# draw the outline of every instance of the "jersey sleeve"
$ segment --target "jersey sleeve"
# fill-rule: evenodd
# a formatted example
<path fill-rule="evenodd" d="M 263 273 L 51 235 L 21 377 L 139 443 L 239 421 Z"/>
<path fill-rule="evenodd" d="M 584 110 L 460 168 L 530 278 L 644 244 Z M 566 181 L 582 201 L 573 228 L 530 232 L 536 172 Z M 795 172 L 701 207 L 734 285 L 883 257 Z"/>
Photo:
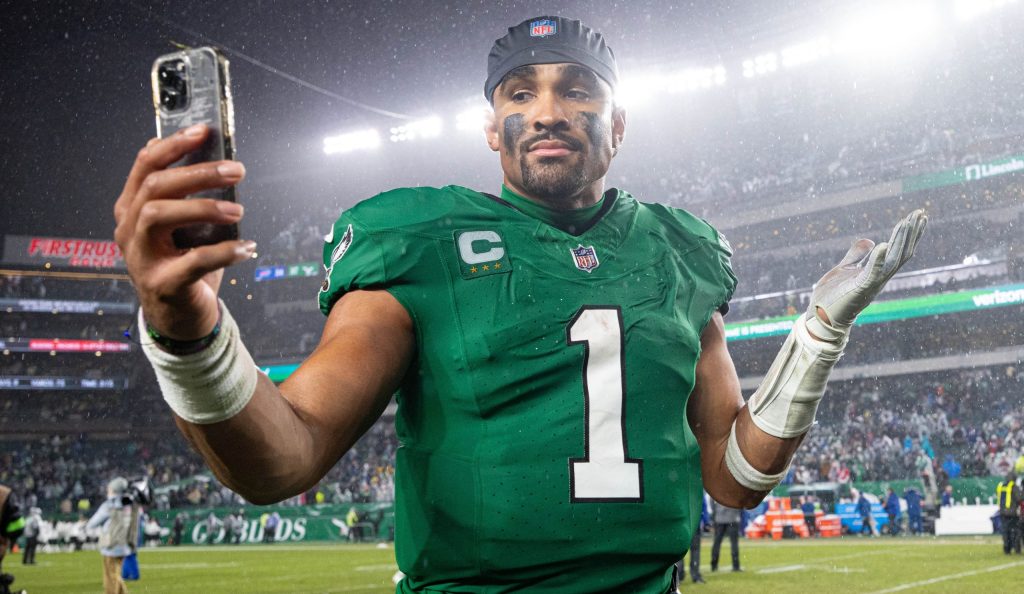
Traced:
<path fill-rule="evenodd" d="M 326 237 L 323 252 L 323 263 L 326 273 L 318 295 L 319 309 L 326 316 L 334 304 L 346 293 L 354 290 L 374 288 L 386 288 L 390 280 L 386 269 L 384 257 L 377 238 L 373 232 L 360 222 L 352 211 L 347 211 L 339 217 Z"/>
<path fill-rule="evenodd" d="M 725 298 L 718 307 L 718 311 L 724 316 L 729 312 L 729 303 L 737 285 L 737 278 L 733 272 L 731 264 L 732 248 L 725 236 L 719 231 L 704 221 L 715 236 L 714 242 L 708 241 L 710 245 L 722 286 L 725 290 Z"/>
<path fill-rule="evenodd" d="M 737 279 L 731 267 L 732 248 L 725 236 L 708 222 L 682 209 L 668 207 L 658 204 L 646 204 L 648 211 L 660 219 L 665 241 L 675 249 L 685 276 L 693 286 L 692 298 L 688 300 L 686 308 L 694 327 L 702 331 L 717 310 L 724 315 L 729 311 L 729 302 L 737 286 Z"/>

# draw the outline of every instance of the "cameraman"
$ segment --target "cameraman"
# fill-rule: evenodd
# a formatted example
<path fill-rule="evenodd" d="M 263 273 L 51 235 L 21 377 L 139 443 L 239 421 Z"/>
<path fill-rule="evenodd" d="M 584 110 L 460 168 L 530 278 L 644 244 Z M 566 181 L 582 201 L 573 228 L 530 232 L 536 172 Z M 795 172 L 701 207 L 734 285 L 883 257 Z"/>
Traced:
<path fill-rule="evenodd" d="M 25 522 L 19 512 L 19 508 L 12 499 L 10 488 L 0 484 L 0 594 L 7 594 L 11 593 L 10 586 L 15 581 L 12 575 L 2 573 L 2 561 L 8 549 L 22 534 Z"/>
<path fill-rule="evenodd" d="M 105 594 L 127 594 L 127 589 L 122 577 L 122 568 L 125 557 L 134 552 L 138 527 L 139 508 L 134 499 L 128 492 L 129 483 L 124 477 L 116 477 L 108 484 L 106 501 L 100 506 L 87 524 L 87 529 L 100 528 L 101 532 L 99 540 L 100 551 L 103 558 L 103 578 Z"/>

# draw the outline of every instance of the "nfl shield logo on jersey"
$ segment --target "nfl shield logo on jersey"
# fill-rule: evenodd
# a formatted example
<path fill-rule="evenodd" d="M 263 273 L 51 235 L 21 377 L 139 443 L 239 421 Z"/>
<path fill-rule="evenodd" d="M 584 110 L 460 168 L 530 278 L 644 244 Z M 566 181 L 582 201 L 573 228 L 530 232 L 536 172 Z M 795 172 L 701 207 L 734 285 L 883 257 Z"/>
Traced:
<path fill-rule="evenodd" d="M 530 23 L 530 37 L 544 37 L 557 34 L 557 22 L 550 19 L 541 19 Z"/>
<path fill-rule="evenodd" d="M 576 248 L 571 248 L 570 250 L 573 256 L 576 267 L 581 270 L 585 271 L 589 273 L 600 264 L 593 246 L 583 246 L 581 244 Z"/>

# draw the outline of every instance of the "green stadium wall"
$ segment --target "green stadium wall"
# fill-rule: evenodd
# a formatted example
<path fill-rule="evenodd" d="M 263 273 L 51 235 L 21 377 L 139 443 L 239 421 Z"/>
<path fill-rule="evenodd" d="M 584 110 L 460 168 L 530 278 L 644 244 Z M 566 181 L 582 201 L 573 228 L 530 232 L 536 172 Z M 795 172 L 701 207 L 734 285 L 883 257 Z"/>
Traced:
<path fill-rule="evenodd" d="M 366 522 L 364 540 L 393 541 L 394 511 L 392 503 L 374 503 L 370 504 L 342 504 L 295 506 L 244 507 L 246 525 L 242 543 L 259 543 L 263 541 L 264 530 L 260 522 L 260 516 L 277 511 L 281 516 L 282 521 L 275 542 L 339 542 L 349 540 L 342 528 L 350 508 L 355 508 L 361 522 Z M 182 544 L 225 544 L 228 537 L 221 528 L 211 541 L 204 521 L 211 511 L 221 520 L 239 508 L 187 508 L 189 509 L 154 510 L 149 513 L 165 528 L 172 528 L 175 515 L 182 512 L 186 516 Z M 959 505 L 965 498 L 970 505 L 978 498 L 984 504 L 993 496 L 1000 477 L 978 477 L 951 480 L 955 499 Z M 896 480 L 892 481 L 858 482 L 853 484 L 854 488 L 881 496 L 890 485 L 900 496 L 906 488 L 912 486 L 923 492 L 923 486 L 920 480 Z M 789 485 L 780 485 L 774 492 L 775 496 L 787 496 L 789 491 Z"/>
<path fill-rule="evenodd" d="M 987 503 L 989 498 L 995 496 L 995 490 L 1002 478 L 1000 477 L 992 476 L 951 479 L 950 483 L 953 487 L 953 495 L 957 505 L 962 504 L 965 498 L 968 504 L 974 504 L 978 499 L 982 504 Z M 892 487 L 901 497 L 905 489 L 912 486 L 924 495 L 924 487 L 921 480 L 908 480 L 876 481 L 856 482 L 852 484 L 853 488 L 880 496 L 885 495 L 887 487 Z M 779 485 L 772 494 L 783 497 L 788 495 L 790 485 Z"/>
<path fill-rule="evenodd" d="M 260 521 L 262 515 L 277 511 L 282 518 L 275 538 L 275 542 L 347 541 L 347 537 L 341 526 L 345 524 L 349 509 L 355 508 L 361 522 L 365 523 L 364 540 L 393 540 L 394 515 L 393 504 L 389 503 L 362 504 L 244 507 L 245 530 L 242 539 L 242 543 L 259 543 L 263 541 L 264 531 Z M 167 510 L 150 510 L 149 514 L 156 518 L 161 527 L 172 529 L 176 514 L 185 513 L 185 521 L 181 544 L 223 544 L 229 541 L 222 527 L 211 539 L 205 523 L 207 517 L 212 511 L 222 523 L 225 517 L 240 508 L 183 508 Z"/>

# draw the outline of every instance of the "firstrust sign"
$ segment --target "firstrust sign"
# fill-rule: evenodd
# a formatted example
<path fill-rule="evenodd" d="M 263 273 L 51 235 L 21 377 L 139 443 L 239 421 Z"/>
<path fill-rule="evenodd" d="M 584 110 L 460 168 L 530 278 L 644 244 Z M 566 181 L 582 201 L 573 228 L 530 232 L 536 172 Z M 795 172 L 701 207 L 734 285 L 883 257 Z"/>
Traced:
<path fill-rule="evenodd" d="M 7 235 L 4 239 L 3 262 L 11 264 L 48 265 L 56 267 L 91 268 L 125 268 L 123 257 L 119 247 L 114 241 L 77 238 L 70 238 L 12 235 Z"/>

